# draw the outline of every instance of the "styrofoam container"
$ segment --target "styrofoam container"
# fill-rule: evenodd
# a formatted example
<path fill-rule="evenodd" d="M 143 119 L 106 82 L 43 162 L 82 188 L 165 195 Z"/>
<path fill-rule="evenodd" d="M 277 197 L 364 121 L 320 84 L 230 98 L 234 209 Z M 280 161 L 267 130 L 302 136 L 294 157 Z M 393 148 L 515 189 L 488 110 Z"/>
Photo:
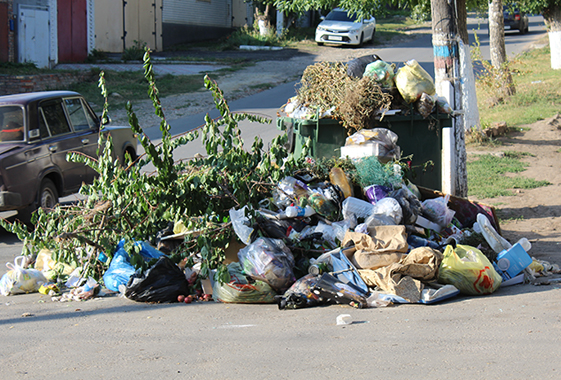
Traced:
<path fill-rule="evenodd" d="M 517 243 L 508 250 L 504 250 L 498 255 L 494 266 L 498 273 L 502 276 L 505 281 L 515 277 L 516 276 L 532 263 L 532 259 L 526 252 L 519 243 Z"/>
<path fill-rule="evenodd" d="M 359 158 L 372 156 L 383 157 L 389 154 L 387 150 L 383 145 L 375 143 L 364 143 L 366 144 L 354 145 L 347 145 L 341 147 L 341 158 Z"/>

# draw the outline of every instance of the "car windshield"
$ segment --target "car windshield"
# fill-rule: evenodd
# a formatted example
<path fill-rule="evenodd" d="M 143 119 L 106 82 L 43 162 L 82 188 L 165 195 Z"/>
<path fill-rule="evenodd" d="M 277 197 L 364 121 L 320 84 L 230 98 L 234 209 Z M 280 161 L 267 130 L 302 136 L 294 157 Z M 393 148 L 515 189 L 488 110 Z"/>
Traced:
<path fill-rule="evenodd" d="M 22 141 L 24 140 L 23 110 L 20 106 L 14 105 L 7 106 L 0 106 L 0 142 L 5 143 L 9 142 Z"/>
<path fill-rule="evenodd" d="M 332 11 L 327 15 L 326 20 L 335 21 L 342 21 L 355 22 L 357 19 L 356 14 L 353 14 L 350 18 L 346 11 Z"/>

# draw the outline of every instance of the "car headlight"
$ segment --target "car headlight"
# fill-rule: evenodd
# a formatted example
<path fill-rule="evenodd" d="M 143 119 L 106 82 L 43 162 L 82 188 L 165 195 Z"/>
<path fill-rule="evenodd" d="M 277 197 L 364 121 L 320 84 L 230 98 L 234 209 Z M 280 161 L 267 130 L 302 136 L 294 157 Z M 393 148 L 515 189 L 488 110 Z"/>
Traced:
<path fill-rule="evenodd" d="M 324 31 L 327 29 L 323 28 L 325 27 L 319 26 L 317 28 L 318 31 Z"/>
<path fill-rule="evenodd" d="M 349 34 L 354 35 L 359 33 L 361 31 L 358 29 L 351 29 L 350 31 L 349 29 Z"/>

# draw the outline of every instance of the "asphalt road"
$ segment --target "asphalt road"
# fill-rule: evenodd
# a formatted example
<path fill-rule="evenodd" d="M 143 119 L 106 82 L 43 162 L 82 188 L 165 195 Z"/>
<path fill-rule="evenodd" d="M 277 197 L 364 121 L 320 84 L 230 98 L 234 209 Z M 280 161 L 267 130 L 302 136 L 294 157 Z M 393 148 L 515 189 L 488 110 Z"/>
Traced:
<path fill-rule="evenodd" d="M 153 305 L 136 303 L 116 297 L 84 302 L 58 303 L 36 294 L 0 298 L 0 379 L 90 379 L 95 378 L 176 379 L 389 379 L 477 379 L 484 378 L 507 379 L 560 379 L 559 352 L 561 288 L 556 284 L 544 286 L 518 285 L 500 289 L 491 296 L 461 297 L 430 306 L 407 305 L 361 310 L 339 306 L 321 307 L 291 311 L 278 311 L 275 305 L 231 305 L 211 303 Z M 231 103 L 233 109 L 263 113 L 274 111 L 292 94 L 293 85 L 286 85 Z M 21 250 L 21 243 L 11 235 L 0 232 L 0 262 L 11 261 Z M 379 55 L 401 61 L 431 49 L 409 46 L 382 51 Z M 250 134 L 258 134 L 265 139 L 278 133 L 273 126 L 252 126 L 250 131 L 243 125 L 246 141 Z M 173 123 L 175 133 L 198 126 L 202 119 L 201 115 Z M 338 314 L 350 314 L 354 323 L 343 327 L 335 325 Z M 531 24 L 529 37 L 537 37 Z M 431 57 L 426 57 L 423 62 L 430 65 Z"/>

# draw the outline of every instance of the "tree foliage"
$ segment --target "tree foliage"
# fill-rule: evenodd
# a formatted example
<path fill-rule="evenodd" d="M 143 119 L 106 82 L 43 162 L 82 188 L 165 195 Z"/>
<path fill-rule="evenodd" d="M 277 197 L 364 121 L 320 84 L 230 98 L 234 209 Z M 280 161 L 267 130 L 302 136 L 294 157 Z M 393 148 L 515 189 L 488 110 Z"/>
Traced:
<path fill-rule="evenodd" d="M 263 118 L 245 114 L 235 114 L 231 112 L 221 90 L 207 75 L 204 79 L 205 86 L 213 95 L 215 104 L 221 116 L 213 120 L 207 115 L 200 135 L 207 154 L 184 161 L 174 161 L 175 149 L 199 138 L 197 130 L 178 137 L 173 137 L 163 111 L 148 49 L 144 56 L 144 72 L 155 113 L 160 119 L 161 143 L 152 142 L 141 128 L 131 105 L 127 104 L 130 126 L 137 135 L 146 153 L 125 167 L 112 158 L 111 136 L 105 137 L 102 127 L 99 137 L 100 152 L 98 159 L 74 152 L 68 153 L 67 160 L 86 163 L 100 174 L 92 184 L 82 186 L 80 192 L 85 198 L 71 205 L 58 205 L 48 212 L 40 209 L 33 217 L 35 229 L 29 232 L 24 225 L 0 220 L 0 225 L 17 235 L 24 243 L 23 254 L 35 255 L 44 247 L 52 251 L 54 260 L 83 268 L 82 275 L 100 279 L 107 266 L 97 258 L 102 253 L 110 258 L 121 238 L 126 240 L 125 249 L 132 254 L 132 263 L 140 268 L 148 266 L 138 253 L 140 248 L 134 241 L 152 241 L 157 233 L 171 222 L 182 221 L 190 232 L 172 257 L 176 262 L 200 253 L 202 257 L 202 276 L 213 268 L 218 268 L 218 278 L 227 278 L 227 272 L 222 264 L 225 250 L 233 236 L 228 214 L 229 208 L 248 204 L 257 208 L 258 201 L 269 196 L 273 185 L 294 169 L 298 162 L 285 150 L 286 134 L 273 139 L 269 150 L 265 150 L 261 139 L 256 137 L 249 149 L 245 149 L 238 123 L 243 120 L 271 122 Z M 102 73 L 99 83 L 106 102 L 101 120 L 107 121 L 107 91 Z M 148 171 L 148 165 L 153 165 L 155 171 Z"/>

